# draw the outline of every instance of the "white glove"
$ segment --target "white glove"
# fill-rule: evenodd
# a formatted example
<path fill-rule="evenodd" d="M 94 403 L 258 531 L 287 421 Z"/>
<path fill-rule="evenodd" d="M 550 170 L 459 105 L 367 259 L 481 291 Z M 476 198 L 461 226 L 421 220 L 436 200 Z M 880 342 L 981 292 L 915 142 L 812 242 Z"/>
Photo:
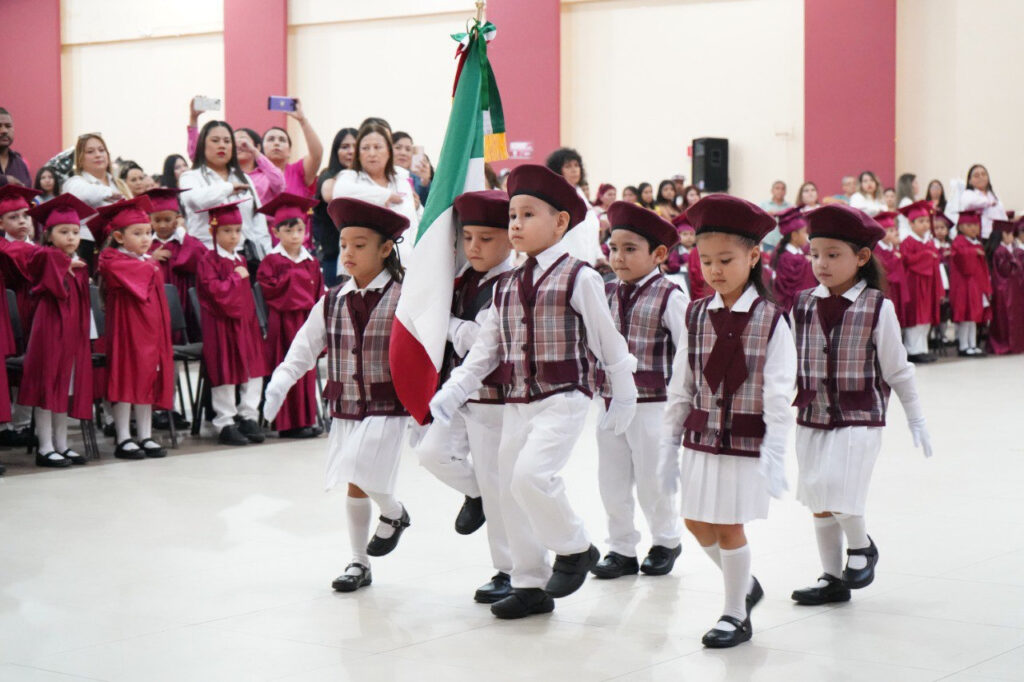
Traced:
<path fill-rule="evenodd" d="M 266 389 L 263 410 L 264 418 L 269 422 L 273 421 L 281 408 L 289 390 L 282 382 L 275 382 L 273 377 Z"/>
<path fill-rule="evenodd" d="M 914 446 L 923 448 L 923 453 L 926 458 L 930 458 L 933 452 L 930 440 L 930 436 L 926 428 L 926 424 L 924 418 L 910 420 L 908 423 L 909 428 L 911 432 Z"/>
<path fill-rule="evenodd" d="M 429 404 L 431 413 L 437 421 L 446 425 L 451 423 L 451 419 L 461 406 L 465 403 L 469 396 L 459 385 L 448 382 L 434 395 Z"/>
<path fill-rule="evenodd" d="M 762 445 L 759 460 L 759 470 L 766 483 L 769 494 L 776 499 L 781 499 L 782 495 L 789 488 L 786 480 L 784 460 L 784 452 L 776 452 Z"/>
<path fill-rule="evenodd" d="M 629 400 L 613 397 L 599 426 L 603 429 L 607 430 L 611 430 L 617 435 L 623 434 L 627 429 L 635 414 L 636 408 L 636 402 L 635 398 Z"/>
<path fill-rule="evenodd" d="M 680 471 L 679 462 L 680 444 L 676 442 L 670 437 L 663 437 L 659 444 L 659 458 L 656 473 L 661 491 L 668 496 L 672 496 L 678 493 L 680 485 Z"/>

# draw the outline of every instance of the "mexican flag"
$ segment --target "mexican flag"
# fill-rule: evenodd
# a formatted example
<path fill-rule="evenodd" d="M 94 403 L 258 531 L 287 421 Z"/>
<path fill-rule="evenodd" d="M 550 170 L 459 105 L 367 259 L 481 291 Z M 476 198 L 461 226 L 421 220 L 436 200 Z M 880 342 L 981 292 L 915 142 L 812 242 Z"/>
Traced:
<path fill-rule="evenodd" d="M 411 264 L 406 272 L 390 339 L 390 363 L 392 378 L 399 399 L 413 417 L 422 424 L 429 419 L 429 402 L 437 388 L 446 341 L 458 256 L 457 232 L 452 203 L 463 192 L 487 189 L 483 163 L 508 158 L 500 97 L 487 55 L 487 44 L 496 33 L 493 23 L 475 21 L 468 33 L 451 36 L 460 43 L 456 55 L 458 61 L 452 108 L 438 164 L 415 240 Z"/>

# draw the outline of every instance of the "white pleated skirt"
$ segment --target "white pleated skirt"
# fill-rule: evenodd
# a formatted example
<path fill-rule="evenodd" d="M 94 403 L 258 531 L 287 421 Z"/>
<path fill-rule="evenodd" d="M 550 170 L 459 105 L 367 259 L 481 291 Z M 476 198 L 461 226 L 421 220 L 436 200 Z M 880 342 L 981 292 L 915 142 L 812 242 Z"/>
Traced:
<path fill-rule="evenodd" d="M 741 524 L 767 517 L 770 498 L 765 481 L 759 470 L 759 458 L 711 454 L 684 448 L 681 460 L 681 513 L 684 518 L 714 524 Z"/>
<path fill-rule="evenodd" d="M 328 440 L 328 451 L 325 486 L 328 491 L 340 484 L 353 483 L 364 491 L 392 494 L 395 487 L 402 449 L 402 441 L 406 433 L 408 417 L 384 416 L 371 416 L 358 421 L 354 420 L 333 418 Z"/>
<path fill-rule="evenodd" d="M 836 512 L 863 516 L 869 486 L 874 466 L 880 451 L 883 429 L 879 427 L 856 426 L 827 430 L 810 428 L 798 425 L 796 429 L 796 451 L 799 469 L 797 499 L 814 513 Z"/>

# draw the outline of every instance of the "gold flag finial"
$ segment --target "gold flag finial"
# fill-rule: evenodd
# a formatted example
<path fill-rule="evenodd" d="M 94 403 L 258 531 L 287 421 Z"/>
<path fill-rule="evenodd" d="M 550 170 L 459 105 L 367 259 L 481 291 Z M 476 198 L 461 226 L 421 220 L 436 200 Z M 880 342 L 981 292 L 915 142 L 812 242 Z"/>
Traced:
<path fill-rule="evenodd" d="M 486 0 L 476 0 L 475 4 L 477 9 L 476 19 L 478 23 L 482 24 L 485 20 L 485 16 Z"/>

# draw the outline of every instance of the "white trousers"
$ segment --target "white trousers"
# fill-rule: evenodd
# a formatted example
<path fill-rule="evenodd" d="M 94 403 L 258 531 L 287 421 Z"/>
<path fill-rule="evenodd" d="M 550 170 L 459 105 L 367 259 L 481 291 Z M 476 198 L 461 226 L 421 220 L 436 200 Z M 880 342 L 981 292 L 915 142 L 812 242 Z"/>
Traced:
<path fill-rule="evenodd" d="M 928 353 L 928 335 L 930 328 L 930 324 L 923 324 L 905 328 L 903 329 L 904 343 L 908 355 L 919 355 Z"/>
<path fill-rule="evenodd" d="M 258 418 L 258 410 L 263 380 L 257 376 L 240 385 L 240 398 L 237 404 L 235 398 L 236 385 L 226 385 L 211 387 L 211 394 L 212 405 L 215 415 L 212 423 L 217 429 L 221 429 L 234 423 L 234 419 L 236 415 L 244 419 L 254 420 Z"/>
<path fill-rule="evenodd" d="M 554 395 L 535 402 L 509 404 L 504 407 L 498 463 L 501 511 L 507 532 L 512 558 L 511 584 L 518 588 L 543 588 L 552 574 L 547 549 L 563 555 L 584 552 L 590 545 L 582 520 L 571 508 L 562 478 L 558 475 L 569 459 L 573 447 L 582 431 L 592 399 L 577 391 Z"/>
<path fill-rule="evenodd" d="M 958 349 L 962 351 L 977 347 L 977 323 L 973 322 L 962 322 L 957 324 L 957 331 Z"/>
<path fill-rule="evenodd" d="M 512 573 L 512 558 L 500 504 L 500 490 L 498 468 L 498 450 L 504 405 L 468 403 L 454 415 L 450 425 L 433 422 L 416 449 L 420 464 L 445 484 L 462 494 L 471 497 L 482 497 L 489 546 L 493 566 L 499 572 Z"/>
<path fill-rule="evenodd" d="M 659 447 L 665 408 L 665 402 L 638 403 L 636 414 L 626 432 L 620 435 L 605 429 L 597 428 L 598 459 L 598 475 L 601 498 L 608 516 L 609 550 L 625 556 L 636 556 L 636 547 L 642 537 L 634 522 L 634 485 L 636 489 L 636 497 L 650 529 L 653 544 L 673 548 L 679 545 L 682 529 L 678 497 L 664 494 L 658 479 Z"/>

